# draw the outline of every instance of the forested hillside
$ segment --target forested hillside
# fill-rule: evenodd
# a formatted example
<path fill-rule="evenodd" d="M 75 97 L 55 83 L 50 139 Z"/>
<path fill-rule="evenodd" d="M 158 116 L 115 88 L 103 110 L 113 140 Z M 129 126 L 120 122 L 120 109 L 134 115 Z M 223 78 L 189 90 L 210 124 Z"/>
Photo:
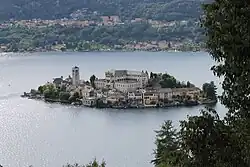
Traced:
<path fill-rule="evenodd" d="M 0 7 L 0 20 L 19 19 L 31 19 L 35 18 L 48 19 L 64 18 L 62 17 L 70 18 L 71 14 L 77 11 L 84 11 L 85 15 L 94 13 L 98 15 L 118 15 L 124 20 L 137 17 L 158 20 L 184 20 L 192 18 L 199 18 L 202 12 L 201 8 L 201 4 L 205 2 L 212 1 L 210 0 L 2 0 Z"/>

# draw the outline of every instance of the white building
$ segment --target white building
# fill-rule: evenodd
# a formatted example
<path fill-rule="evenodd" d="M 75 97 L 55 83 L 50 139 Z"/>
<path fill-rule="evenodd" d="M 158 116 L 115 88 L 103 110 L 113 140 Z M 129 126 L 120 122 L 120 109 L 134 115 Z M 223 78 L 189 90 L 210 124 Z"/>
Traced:
<path fill-rule="evenodd" d="M 74 86 L 78 86 L 80 84 L 80 80 L 79 67 L 76 66 L 72 68 L 72 85 Z"/>
<path fill-rule="evenodd" d="M 139 71 L 122 70 L 112 70 L 105 73 L 105 79 L 110 82 L 122 81 L 127 80 L 135 80 L 141 84 L 141 87 L 145 87 L 147 85 L 149 78 L 148 74 L 147 72 Z"/>
<path fill-rule="evenodd" d="M 97 79 L 93 82 L 95 83 L 95 87 L 98 89 L 100 89 L 108 86 L 108 84 L 106 80 L 104 79 Z"/>
<path fill-rule="evenodd" d="M 135 91 L 136 89 L 143 88 L 148 84 L 149 77 L 147 72 L 134 71 L 122 70 L 110 70 L 112 71 L 105 72 L 105 79 L 99 79 L 95 81 L 95 86 L 98 88 L 102 88 L 106 87 L 109 88 L 114 88 L 125 93 L 126 93 L 129 91 Z"/>
<path fill-rule="evenodd" d="M 134 91 L 140 88 L 141 88 L 141 83 L 135 80 L 127 80 L 123 81 L 118 81 L 114 83 L 114 88 L 124 93 L 127 93 L 129 91 Z"/>

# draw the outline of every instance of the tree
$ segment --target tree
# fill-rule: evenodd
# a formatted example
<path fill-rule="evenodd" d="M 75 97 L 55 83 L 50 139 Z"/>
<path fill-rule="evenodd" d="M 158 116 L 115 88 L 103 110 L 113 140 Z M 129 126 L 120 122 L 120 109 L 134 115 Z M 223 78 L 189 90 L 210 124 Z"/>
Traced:
<path fill-rule="evenodd" d="M 241 147 L 237 139 L 237 134 L 234 129 L 233 129 L 222 120 L 214 110 L 208 109 L 202 111 L 200 116 L 196 116 L 188 117 L 188 121 L 181 121 L 181 127 L 180 131 L 176 131 L 173 127 L 171 122 L 169 121 L 163 125 L 159 131 L 155 131 L 157 132 L 156 144 L 157 148 L 155 152 L 155 158 L 152 162 L 154 163 L 156 167 L 191 167 L 195 166 L 214 167 L 224 167 L 237 166 L 237 164 L 241 164 L 240 166 L 248 167 L 246 162 L 244 153 L 240 151 Z"/>
<path fill-rule="evenodd" d="M 95 158 L 93 161 L 86 165 L 81 165 L 77 164 L 77 163 L 73 165 L 69 164 L 62 166 L 65 167 L 105 167 L 106 165 L 105 161 L 102 161 L 100 164 Z"/>
<path fill-rule="evenodd" d="M 175 163 L 178 152 L 178 147 L 179 149 L 178 142 L 178 134 L 176 130 L 176 129 L 173 128 L 172 123 L 171 121 L 165 121 L 162 125 L 160 130 L 154 132 L 158 133 L 157 134 L 156 137 L 156 141 L 155 143 L 157 147 L 158 148 L 154 151 L 155 159 L 151 161 L 155 166 L 159 166 L 166 165 L 166 167 L 171 166 Z"/>
<path fill-rule="evenodd" d="M 93 74 L 90 78 L 90 83 L 93 88 L 95 88 L 95 84 L 96 76 L 94 75 Z"/>
<path fill-rule="evenodd" d="M 211 100 L 217 100 L 217 95 L 216 91 L 217 89 L 213 81 L 209 82 L 211 83 L 204 83 L 202 87 L 203 92 L 206 98 L 210 99 Z"/>
<path fill-rule="evenodd" d="M 91 46 L 89 43 L 85 42 L 82 46 L 83 49 L 85 50 L 89 50 Z"/>
<path fill-rule="evenodd" d="M 42 86 L 40 86 L 39 85 L 38 90 L 42 95 L 44 91 L 44 87 Z"/>
<path fill-rule="evenodd" d="M 70 97 L 70 93 L 68 92 L 60 92 L 59 95 L 59 99 L 65 101 L 69 100 Z"/>
<path fill-rule="evenodd" d="M 150 72 L 150 79 L 153 79 L 153 74 L 154 73 Z"/>
<path fill-rule="evenodd" d="M 248 137 L 250 134 L 249 127 L 250 129 L 250 112 L 249 97 L 250 87 L 247 86 L 250 84 L 250 67 L 249 56 L 250 50 L 249 45 L 250 37 L 249 33 L 250 29 L 249 14 L 249 9 L 250 5 L 249 1 L 218 1 L 204 6 L 205 12 L 205 17 L 203 23 L 206 30 L 208 39 L 207 44 L 208 50 L 216 62 L 217 65 L 213 66 L 212 69 L 216 76 L 224 78 L 222 85 L 223 91 L 222 95 L 219 97 L 223 105 L 229 110 L 226 119 L 227 123 L 234 129 L 238 135 L 236 139 L 241 147 L 236 153 L 243 155 L 244 159 L 243 162 L 249 165 L 250 157 L 249 149 L 250 145 Z"/>
<path fill-rule="evenodd" d="M 43 87 L 43 94 L 45 98 L 56 99 L 59 97 L 59 92 L 56 87 L 52 84 L 48 84 L 44 86 Z"/>
<path fill-rule="evenodd" d="M 203 110 L 200 116 L 196 116 L 188 117 L 188 121 L 181 121 L 181 130 L 177 133 L 179 145 L 177 150 L 182 152 L 177 157 L 177 166 L 182 167 L 196 167 L 200 166 L 205 167 L 232 167 L 237 166 L 246 167 L 250 166 L 250 142 L 249 138 L 250 134 L 250 106 L 249 102 L 250 86 L 250 65 L 249 56 L 250 46 L 249 48 L 250 37 L 249 33 L 250 29 L 249 15 L 250 1 L 223 0 L 225 1 L 215 1 L 204 6 L 205 12 L 205 16 L 203 22 L 206 31 L 207 39 L 207 47 L 209 52 L 217 63 L 212 68 L 215 75 L 224 78 L 222 85 L 223 91 L 222 96 L 219 97 L 221 101 L 228 109 L 228 115 L 222 120 L 215 111 L 210 109 Z M 203 90 L 207 90 L 215 87 L 213 82 L 203 85 Z M 160 161 L 165 162 L 169 162 L 173 157 L 160 158 Z M 163 166 L 168 166 L 168 164 L 164 163 Z"/>
<path fill-rule="evenodd" d="M 189 117 L 187 121 L 181 121 L 181 128 L 179 136 L 181 138 L 180 143 L 181 147 L 179 149 L 185 154 L 180 157 L 182 160 L 178 164 L 189 167 L 190 166 L 218 167 L 238 166 L 237 164 L 241 164 L 240 166 L 246 166 L 244 158 L 240 152 L 239 153 L 240 146 L 237 140 L 237 134 L 223 121 L 214 110 L 209 109 L 202 111 L 201 116 L 197 116 Z"/>
<path fill-rule="evenodd" d="M 181 83 L 180 82 L 176 80 L 176 78 L 172 76 L 167 73 L 164 73 L 161 78 L 161 81 L 158 83 L 160 84 L 162 88 L 177 88 L 182 87 Z"/>

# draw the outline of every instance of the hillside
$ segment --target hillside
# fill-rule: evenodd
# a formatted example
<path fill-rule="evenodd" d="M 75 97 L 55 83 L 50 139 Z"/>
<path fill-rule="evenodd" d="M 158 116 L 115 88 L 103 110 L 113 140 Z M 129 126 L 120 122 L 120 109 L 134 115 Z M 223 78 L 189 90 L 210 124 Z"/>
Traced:
<path fill-rule="evenodd" d="M 55 19 L 64 17 L 69 18 L 73 15 L 79 14 L 83 17 L 97 15 L 118 15 L 124 20 L 138 17 L 157 20 L 183 20 L 195 18 L 199 18 L 200 14 L 202 13 L 201 4 L 210 0 L 4 0 L 0 6 L 0 20 L 8 20 L 12 18 L 16 20 L 25 19 L 41 18 L 42 19 Z"/>

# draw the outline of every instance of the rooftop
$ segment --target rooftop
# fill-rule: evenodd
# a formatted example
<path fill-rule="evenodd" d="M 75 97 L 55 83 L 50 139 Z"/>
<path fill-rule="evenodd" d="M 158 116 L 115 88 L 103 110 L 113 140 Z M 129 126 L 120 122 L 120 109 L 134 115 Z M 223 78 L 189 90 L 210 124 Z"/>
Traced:
<path fill-rule="evenodd" d="M 132 75 L 143 75 L 147 74 L 141 71 L 126 70 L 111 70 L 105 73 L 106 74 L 114 74 L 112 75 L 117 76 Z"/>

